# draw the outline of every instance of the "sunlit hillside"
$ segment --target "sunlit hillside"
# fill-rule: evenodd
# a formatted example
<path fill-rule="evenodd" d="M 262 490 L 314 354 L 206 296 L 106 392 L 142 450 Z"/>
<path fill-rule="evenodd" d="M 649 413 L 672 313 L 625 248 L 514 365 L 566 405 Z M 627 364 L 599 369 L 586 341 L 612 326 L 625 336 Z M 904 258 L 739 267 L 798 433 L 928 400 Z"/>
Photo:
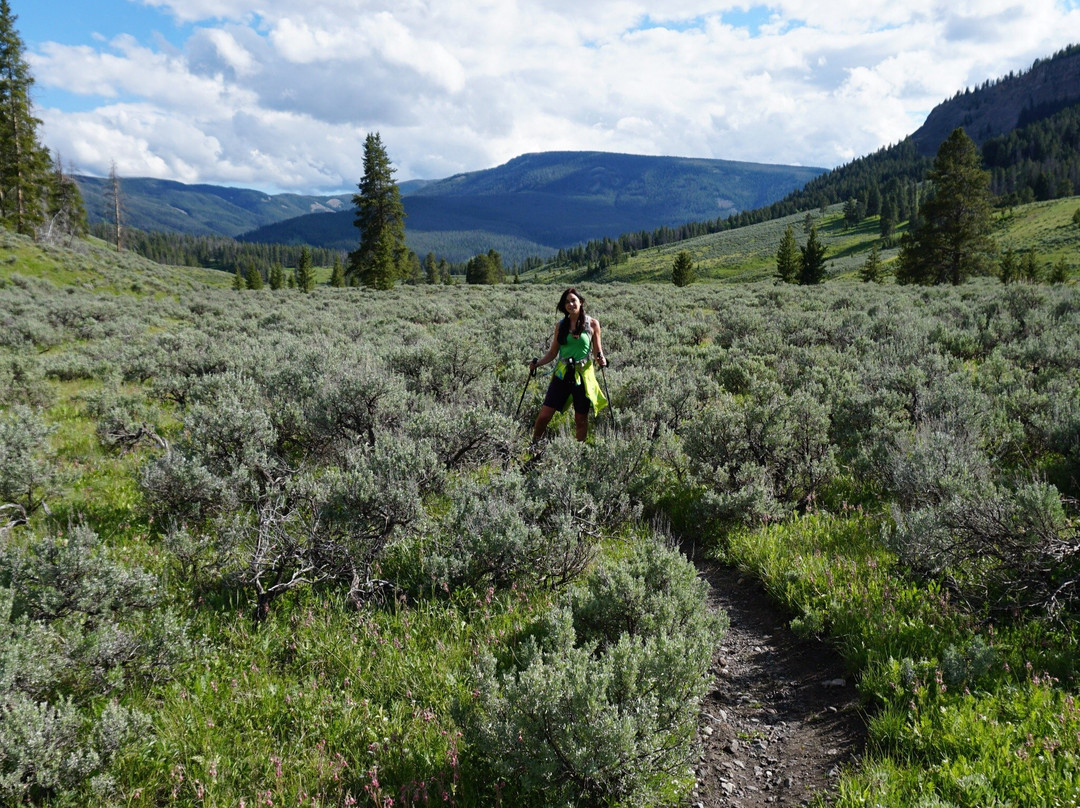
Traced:
<path fill-rule="evenodd" d="M 696 276 L 702 281 L 745 282 L 765 280 L 774 276 L 776 252 L 786 227 L 792 226 L 798 241 L 805 244 L 808 223 L 816 226 L 820 237 L 827 246 L 828 278 L 853 277 L 865 261 L 875 243 L 882 247 L 878 217 L 869 217 L 853 228 L 844 223 L 841 205 L 832 205 L 823 212 L 802 213 L 770 221 L 643 250 L 599 274 L 558 272 L 542 269 L 526 277 L 535 280 L 569 280 L 586 277 L 592 280 L 638 282 L 669 282 L 674 258 L 682 249 L 692 253 Z M 1072 276 L 1080 275 L 1080 224 L 1072 220 L 1080 205 L 1080 196 L 1029 204 L 995 212 L 995 237 L 1002 249 L 1011 248 L 1019 253 L 1034 250 L 1041 265 L 1045 267 L 1064 259 Z M 906 225 L 899 227 L 889 245 L 881 249 L 881 258 L 887 267 L 897 256 L 899 237 L 907 230 Z"/>

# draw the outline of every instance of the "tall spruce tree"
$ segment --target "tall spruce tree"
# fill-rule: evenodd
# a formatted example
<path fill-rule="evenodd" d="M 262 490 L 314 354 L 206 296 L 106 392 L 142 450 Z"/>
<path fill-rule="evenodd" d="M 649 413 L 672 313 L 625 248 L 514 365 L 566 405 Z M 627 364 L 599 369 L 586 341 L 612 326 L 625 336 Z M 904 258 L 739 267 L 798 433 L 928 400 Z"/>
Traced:
<path fill-rule="evenodd" d="M 280 262 L 276 261 L 271 264 L 268 276 L 268 284 L 271 290 L 279 290 L 283 288 L 285 284 L 285 274 L 283 266 Z"/>
<path fill-rule="evenodd" d="M 776 256 L 777 276 L 782 282 L 793 283 L 797 281 L 800 267 L 799 249 L 792 226 L 787 225 Z M 809 229 L 813 229 L 812 223 Z"/>
<path fill-rule="evenodd" d="M 918 210 L 918 223 L 913 233 L 908 234 L 901 245 L 896 277 L 898 282 L 928 284 L 950 283 L 958 285 L 974 275 L 988 274 L 996 248 L 990 235 L 992 201 L 989 172 L 982 169 L 979 149 L 962 128 L 957 128 L 940 147 L 928 177 L 933 191 Z"/>
<path fill-rule="evenodd" d="M 859 271 L 859 276 L 862 281 L 877 283 L 881 282 L 883 274 L 883 270 L 878 243 L 873 243 L 870 253 Z"/>
<path fill-rule="evenodd" d="M 800 247 L 800 262 L 798 279 L 799 285 L 815 285 L 821 283 L 824 279 L 826 266 L 825 257 L 827 248 L 819 238 L 816 225 L 810 231 L 806 245 Z"/>
<path fill-rule="evenodd" d="M 674 285 L 678 287 L 686 286 L 695 281 L 695 273 L 693 265 L 693 257 L 690 251 L 686 250 L 682 250 L 677 253 L 672 266 L 672 273 L 671 278 Z"/>
<path fill-rule="evenodd" d="M 332 271 L 330 281 L 330 286 L 336 288 L 341 288 L 345 287 L 346 283 L 344 264 L 339 256 L 335 256 L 332 267 Z"/>
<path fill-rule="evenodd" d="M 245 273 L 246 285 L 249 290 L 259 290 L 264 288 L 265 284 L 261 272 L 252 259 L 247 259 L 247 268 Z"/>
<path fill-rule="evenodd" d="M 15 27 L 16 16 L 12 13 L 9 0 L 0 0 L 0 223 L 24 235 L 34 235 L 37 227 L 43 223 L 52 184 L 52 161 L 48 152 L 38 141 L 37 129 L 41 122 L 34 117 L 30 92 L 33 80 L 28 64 L 23 56 L 24 45 Z"/>
<path fill-rule="evenodd" d="M 316 279 L 311 254 L 308 247 L 304 245 L 295 271 L 296 287 L 305 293 L 309 293 L 314 290 Z"/>
<path fill-rule="evenodd" d="M 359 247 L 349 255 L 349 274 L 368 287 L 379 289 L 390 289 L 407 270 L 408 251 L 405 245 L 405 214 L 398 187 L 393 178 L 395 172 L 378 132 L 367 135 L 364 147 L 364 174 L 358 186 L 359 192 L 352 198 L 357 210 L 354 224 L 360 231 Z"/>

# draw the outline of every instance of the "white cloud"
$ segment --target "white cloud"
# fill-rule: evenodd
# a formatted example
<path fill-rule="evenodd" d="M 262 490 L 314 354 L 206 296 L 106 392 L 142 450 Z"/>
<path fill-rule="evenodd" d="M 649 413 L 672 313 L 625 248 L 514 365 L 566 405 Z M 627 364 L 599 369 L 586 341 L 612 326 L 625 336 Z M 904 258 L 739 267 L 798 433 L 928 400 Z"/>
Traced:
<path fill-rule="evenodd" d="M 641 0 L 314 0 L 140 0 L 194 27 L 182 52 L 121 36 L 91 48 L 49 43 L 31 57 L 38 85 L 94 99 L 80 111 L 40 110 L 48 142 L 86 171 L 104 174 L 114 159 L 124 173 L 305 191 L 350 189 L 359 177 L 363 138 L 378 129 L 402 178 L 442 176 L 491 166 L 528 151 L 591 149 L 833 166 L 897 141 L 915 129 L 933 106 L 961 89 L 1018 70 L 1080 38 L 1080 15 L 1051 0 L 912 0 L 907 4 L 870 0 L 778 0 L 760 6 L 746 0 L 668 0 L 661 14 Z M 750 14 L 763 22 L 753 31 L 730 24 Z"/>

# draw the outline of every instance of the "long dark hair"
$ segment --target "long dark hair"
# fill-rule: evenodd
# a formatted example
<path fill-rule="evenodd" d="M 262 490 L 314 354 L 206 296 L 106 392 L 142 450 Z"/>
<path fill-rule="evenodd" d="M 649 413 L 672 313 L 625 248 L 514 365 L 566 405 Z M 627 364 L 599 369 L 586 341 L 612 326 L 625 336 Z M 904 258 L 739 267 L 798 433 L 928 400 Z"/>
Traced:
<path fill-rule="evenodd" d="M 586 320 L 586 302 L 584 297 L 574 288 L 570 287 L 563 292 L 556 307 L 558 311 L 562 313 L 564 317 L 559 326 L 559 343 L 564 344 L 570 332 L 570 328 L 569 317 L 566 310 L 566 302 L 568 297 L 572 294 L 579 298 L 580 304 L 580 308 L 578 320 L 574 332 L 574 336 L 580 336 L 584 328 Z"/>

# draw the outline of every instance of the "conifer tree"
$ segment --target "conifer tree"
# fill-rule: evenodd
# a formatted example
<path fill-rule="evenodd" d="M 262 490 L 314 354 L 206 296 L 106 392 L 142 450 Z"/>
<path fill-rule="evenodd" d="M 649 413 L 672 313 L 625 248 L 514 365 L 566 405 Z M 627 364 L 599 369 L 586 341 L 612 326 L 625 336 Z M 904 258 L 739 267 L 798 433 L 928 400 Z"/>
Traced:
<path fill-rule="evenodd" d="M 692 254 L 687 250 L 682 250 L 677 253 L 672 266 L 672 274 L 671 276 L 673 284 L 679 287 L 687 286 L 695 280 L 695 275 Z"/>
<path fill-rule="evenodd" d="M 1007 285 L 1013 282 L 1017 278 L 1019 266 L 1016 254 L 1012 247 L 1007 247 L 1002 255 L 999 262 L 998 273 L 1003 284 Z"/>
<path fill-rule="evenodd" d="M 332 272 L 330 280 L 330 286 L 336 288 L 343 288 L 346 284 L 346 280 L 344 266 L 340 256 L 335 256 L 332 268 Z"/>
<path fill-rule="evenodd" d="M 404 279 L 408 284 L 417 285 L 425 282 L 425 278 L 419 257 L 416 253 L 410 250 L 407 256 L 404 271 Z"/>
<path fill-rule="evenodd" d="M 424 260 L 424 265 L 426 280 L 427 284 L 435 284 L 439 283 L 439 275 L 434 252 L 428 252 Z"/>
<path fill-rule="evenodd" d="M 897 221 L 897 207 L 894 198 L 890 196 L 883 199 L 881 206 L 879 224 L 879 232 L 882 238 L 890 238 L 894 233 Z"/>
<path fill-rule="evenodd" d="M 23 54 L 24 44 L 15 26 L 16 17 L 12 12 L 9 0 L 0 0 L 0 223 L 24 235 L 34 235 L 36 228 L 44 222 L 51 181 L 52 161 L 48 152 L 38 141 L 37 129 L 41 122 L 34 117 L 30 91 L 34 80 Z"/>
<path fill-rule="evenodd" d="M 1028 250 L 1024 255 L 1021 264 L 1021 271 L 1024 279 L 1030 283 L 1038 283 L 1041 277 L 1041 270 L 1035 250 Z"/>
<path fill-rule="evenodd" d="M 1049 279 L 1051 283 L 1058 284 L 1063 284 L 1068 280 L 1069 268 L 1066 260 L 1063 255 L 1053 264 Z"/>
<path fill-rule="evenodd" d="M 858 202 L 853 196 L 844 203 L 843 212 L 845 223 L 848 228 L 853 227 L 857 225 L 861 219 L 860 214 L 860 207 Z"/>
<path fill-rule="evenodd" d="M 248 288 L 244 275 L 239 265 L 237 265 L 234 274 L 232 286 L 233 290 L 237 291 L 241 291 Z"/>
<path fill-rule="evenodd" d="M 859 272 L 861 280 L 865 282 L 872 282 L 876 283 L 880 282 L 883 274 L 883 270 L 880 255 L 880 251 L 876 242 L 872 247 L 869 255 Z"/>
<path fill-rule="evenodd" d="M 261 273 L 254 262 L 249 260 L 247 269 L 245 275 L 247 288 L 253 290 L 258 290 L 264 288 L 264 281 Z"/>
<path fill-rule="evenodd" d="M 357 278 L 366 286 L 378 289 L 390 289 L 406 270 L 408 253 L 405 243 L 404 208 L 397 185 L 393 178 L 395 172 L 379 134 L 375 133 L 367 135 L 364 148 L 364 174 L 358 186 L 359 192 L 352 198 L 357 210 L 354 224 L 360 231 L 359 247 L 349 255 L 349 274 Z"/>
<path fill-rule="evenodd" d="M 866 200 L 865 215 L 870 216 L 875 216 L 879 214 L 881 210 L 881 193 L 877 182 L 873 181 L 866 193 Z"/>
<path fill-rule="evenodd" d="M 820 283 L 824 280 L 825 270 L 825 256 L 827 247 L 820 241 L 816 226 L 811 229 L 806 245 L 800 247 L 800 262 L 798 280 L 800 285 L 815 285 Z"/>
<path fill-rule="evenodd" d="M 792 226 L 788 224 L 777 252 L 776 264 L 777 268 L 777 277 L 782 281 L 788 283 L 797 282 L 800 265 L 799 250 Z M 809 230 L 813 229 L 812 223 Z"/>
<path fill-rule="evenodd" d="M 273 290 L 280 290 L 285 285 L 284 274 L 284 268 L 280 262 L 275 261 L 271 266 L 268 278 L 268 285 Z"/>
<path fill-rule="evenodd" d="M 295 273 L 296 287 L 305 293 L 310 293 L 315 288 L 315 275 L 311 255 L 309 248 L 305 246 L 302 250 Z"/>
<path fill-rule="evenodd" d="M 957 128 L 940 147 L 928 177 L 932 185 L 932 194 L 918 210 L 918 220 L 913 233 L 909 233 L 902 242 L 896 276 L 899 282 L 924 284 L 947 283 L 958 285 L 974 275 L 987 274 L 996 247 L 990 235 L 992 198 L 989 186 L 989 173 L 981 168 L 981 156 L 978 148 L 962 128 Z"/>

